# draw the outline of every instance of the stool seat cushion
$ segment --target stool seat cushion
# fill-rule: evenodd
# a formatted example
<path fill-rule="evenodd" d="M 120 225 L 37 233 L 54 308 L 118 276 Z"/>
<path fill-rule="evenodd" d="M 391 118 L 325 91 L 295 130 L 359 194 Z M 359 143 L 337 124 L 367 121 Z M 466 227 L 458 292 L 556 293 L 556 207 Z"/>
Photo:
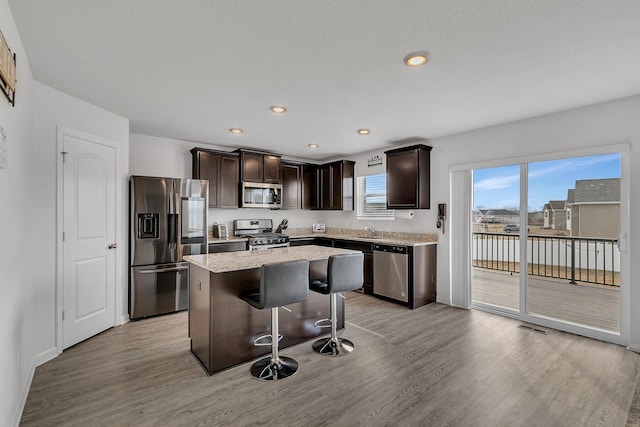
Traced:
<path fill-rule="evenodd" d="M 329 290 L 328 285 L 326 282 L 319 280 L 312 280 L 310 283 L 310 289 L 313 291 L 324 294 L 330 294 Z"/>
<path fill-rule="evenodd" d="M 255 289 L 244 293 L 239 297 L 251 305 L 256 308 L 261 309 L 260 304 L 260 294 L 259 289 Z"/>
<path fill-rule="evenodd" d="M 335 255 L 328 257 L 327 276 L 326 280 L 313 280 L 310 285 L 311 290 L 324 294 L 331 294 L 354 290 L 362 287 L 364 280 L 364 255 L 361 253 Z"/>

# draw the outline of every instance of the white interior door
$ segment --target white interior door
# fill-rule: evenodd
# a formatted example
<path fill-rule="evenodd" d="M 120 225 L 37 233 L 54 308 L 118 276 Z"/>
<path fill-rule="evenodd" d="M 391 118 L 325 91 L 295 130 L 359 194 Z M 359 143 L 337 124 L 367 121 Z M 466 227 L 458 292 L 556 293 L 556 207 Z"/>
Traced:
<path fill-rule="evenodd" d="M 63 167 L 63 239 L 62 284 L 63 292 L 62 335 L 63 348 L 67 348 L 115 325 L 115 259 L 116 255 L 115 240 L 116 196 L 115 187 L 116 149 L 105 145 L 89 136 L 64 131 L 61 135 L 64 156 Z"/>

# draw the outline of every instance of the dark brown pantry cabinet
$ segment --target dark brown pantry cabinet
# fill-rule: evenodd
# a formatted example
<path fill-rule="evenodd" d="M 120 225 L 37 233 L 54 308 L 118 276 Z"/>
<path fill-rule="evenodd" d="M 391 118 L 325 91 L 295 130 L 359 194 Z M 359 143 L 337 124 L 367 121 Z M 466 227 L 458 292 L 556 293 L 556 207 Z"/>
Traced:
<path fill-rule="evenodd" d="M 241 170 L 240 181 L 247 182 L 282 183 L 281 156 L 271 154 L 244 150 L 237 150 L 240 154 Z"/>
<path fill-rule="evenodd" d="M 387 209 L 430 209 L 430 152 L 432 147 L 424 145 L 415 145 L 386 151 L 387 193 Z"/>
<path fill-rule="evenodd" d="M 238 202 L 239 157 L 235 154 L 197 148 L 191 149 L 192 157 L 192 178 L 197 179 L 205 179 L 209 181 L 209 208 L 238 208 Z"/>

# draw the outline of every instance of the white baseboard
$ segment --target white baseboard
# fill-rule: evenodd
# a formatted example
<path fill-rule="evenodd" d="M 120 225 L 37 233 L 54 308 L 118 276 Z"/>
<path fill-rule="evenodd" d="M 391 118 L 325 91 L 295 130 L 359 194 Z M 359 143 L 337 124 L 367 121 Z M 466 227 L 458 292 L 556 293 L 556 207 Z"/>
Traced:
<path fill-rule="evenodd" d="M 628 349 L 635 352 L 640 353 L 640 343 L 629 342 L 627 349 Z"/>
<path fill-rule="evenodd" d="M 439 303 L 447 305 L 451 305 L 450 300 L 448 299 L 436 297 L 436 302 Z"/>
<path fill-rule="evenodd" d="M 115 326 L 119 326 L 129 322 L 130 321 L 130 317 L 127 315 L 123 316 L 121 316 L 121 317 L 118 324 Z"/>
<path fill-rule="evenodd" d="M 19 425 L 26 402 L 35 372 L 36 367 L 41 365 L 57 357 L 58 355 L 57 348 L 53 347 L 33 357 L 27 373 L 27 377 L 20 395 L 20 399 L 18 403 L 18 407 L 15 415 L 13 425 L 17 427 Z"/>

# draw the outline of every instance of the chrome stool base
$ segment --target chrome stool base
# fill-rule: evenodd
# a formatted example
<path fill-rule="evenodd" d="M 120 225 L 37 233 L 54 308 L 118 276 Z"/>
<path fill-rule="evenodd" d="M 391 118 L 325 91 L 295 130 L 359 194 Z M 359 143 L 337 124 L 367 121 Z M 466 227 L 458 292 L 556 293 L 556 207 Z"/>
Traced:
<path fill-rule="evenodd" d="M 315 351 L 320 354 L 328 356 L 343 356 L 348 354 L 352 352 L 354 348 L 354 344 L 347 339 L 341 338 L 333 338 L 323 338 L 318 340 L 314 342 L 312 346 Z"/>
<path fill-rule="evenodd" d="M 278 360 L 272 363 L 272 358 L 269 356 L 255 362 L 251 367 L 250 372 L 257 380 L 267 381 L 283 379 L 293 375 L 298 371 L 298 362 L 293 359 L 288 357 L 280 356 Z"/>

